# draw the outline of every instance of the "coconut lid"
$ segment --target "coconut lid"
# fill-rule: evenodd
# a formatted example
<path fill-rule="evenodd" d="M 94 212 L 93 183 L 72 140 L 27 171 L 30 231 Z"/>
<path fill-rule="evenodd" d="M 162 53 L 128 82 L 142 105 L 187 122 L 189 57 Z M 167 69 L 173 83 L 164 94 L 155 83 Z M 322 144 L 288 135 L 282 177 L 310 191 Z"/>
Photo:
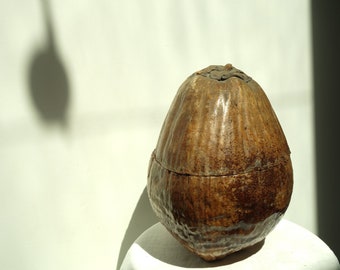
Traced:
<path fill-rule="evenodd" d="M 223 66 L 210 66 L 193 74 L 185 80 L 179 89 L 173 101 L 163 125 L 156 148 L 154 152 L 155 160 L 163 167 L 173 172 L 182 174 L 214 176 L 246 173 L 252 170 L 262 170 L 289 160 L 290 151 L 280 124 L 265 93 L 257 83 L 243 72 L 229 65 Z"/>

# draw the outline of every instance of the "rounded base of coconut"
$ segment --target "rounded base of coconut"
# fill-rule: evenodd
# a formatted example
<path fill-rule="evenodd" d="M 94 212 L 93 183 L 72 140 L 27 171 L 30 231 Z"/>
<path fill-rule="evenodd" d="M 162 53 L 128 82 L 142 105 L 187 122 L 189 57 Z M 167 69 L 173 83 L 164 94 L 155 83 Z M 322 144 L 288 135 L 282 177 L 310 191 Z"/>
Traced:
<path fill-rule="evenodd" d="M 265 239 L 260 240 L 260 241 L 253 244 L 238 248 L 236 248 L 227 252 L 226 253 L 223 249 L 221 250 L 215 250 L 215 252 L 211 252 L 211 250 L 210 249 L 209 253 L 198 253 L 197 251 L 188 249 L 190 250 L 189 251 L 201 258 L 203 260 L 210 263 L 216 261 L 222 260 L 228 256 L 230 256 L 230 255 L 241 251 L 247 249 L 249 249 L 256 246 L 260 247 L 264 242 Z M 216 254 L 221 254 L 219 255 L 211 255 L 215 253 Z"/>
<path fill-rule="evenodd" d="M 266 236 L 275 226 L 279 222 L 288 206 L 292 190 L 292 170 L 290 161 L 283 159 L 275 166 L 258 171 L 256 170 L 241 174 L 221 176 L 207 176 L 185 175 L 173 172 L 161 166 L 153 154 L 150 163 L 148 179 L 148 194 L 152 208 L 159 220 L 180 243 L 190 251 L 196 254 L 205 260 L 210 261 L 222 258 L 227 255 L 253 245 L 263 240 Z"/>
<path fill-rule="evenodd" d="M 264 240 L 266 236 L 270 233 L 282 217 L 282 213 L 275 213 L 264 220 L 253 224 L 248 224 L 244 222 L 240 222 L 229 227 L 219 226 L 204 226 L 192 228 L 185 226 L 181 226 L 178 224 L 163 224 L 168 230 L 184 247 L 204 260 L 210 262 L 217 260 L 220 260 L 229 255 L 252 246 Z M 172 219 L 166 221 L 172 222 Z"/>
<path fill-rule="evenodd" d="M 261 239 L 255 239 L 257 240 L 250 243 L 247 243 L 242 246 L 236 247 L 232 249 L 229 248 L 226 252 L 226 247 L 216 248 L 214 250 L 210 249 L 206 251 L 199 250 L 195 250 L 187 247 L 186 245 L 187 244 L 180 241 L 182 245 L 186 248 L 191 252 L 199 257 L 203 260 L 207 262 L 212 262 L 220 260 L 222 260 L 226 257 L 232 255 L 230 254 L 236 253 L 243 250 L 251 248 L 251 247 L 259 245 L 260 247 L 264 242 L 265 238 Z"/>

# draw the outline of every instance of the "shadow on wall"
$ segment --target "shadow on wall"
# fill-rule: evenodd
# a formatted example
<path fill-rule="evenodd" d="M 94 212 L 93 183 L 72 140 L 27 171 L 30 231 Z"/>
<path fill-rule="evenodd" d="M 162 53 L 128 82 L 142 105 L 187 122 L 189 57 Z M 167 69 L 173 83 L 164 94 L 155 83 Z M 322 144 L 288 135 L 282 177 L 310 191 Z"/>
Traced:
<path fill-rule="evenodd" d="M 135 240 L 147 229 L 158 222 L 158 220 L 153 211 L 151 207 L 147 193 L 147 189 L 145 188 L 141 195 L 136 207 L 133 213 L 129 224 L 124 237 L 121 245 L 116 269 L 119 270 L 123 260 L 128 250 Z"/>
<path fill-rule="evenodd" d="M 30 63 L 28 72 L 29 90 L 31 100 L 36 110 L 44 124 L 60 124 L 62 127 L 67 128 L 67 114 L 70 101 L 70 94 L 68 77 L 64 66 L 56 48 L 55 37 L 48 0 L 41 0 L 41 3 L 43 11 L 44 23 L 46 27 L 46 44 L 44 48 L 36 52 L 33 56 Z"/>

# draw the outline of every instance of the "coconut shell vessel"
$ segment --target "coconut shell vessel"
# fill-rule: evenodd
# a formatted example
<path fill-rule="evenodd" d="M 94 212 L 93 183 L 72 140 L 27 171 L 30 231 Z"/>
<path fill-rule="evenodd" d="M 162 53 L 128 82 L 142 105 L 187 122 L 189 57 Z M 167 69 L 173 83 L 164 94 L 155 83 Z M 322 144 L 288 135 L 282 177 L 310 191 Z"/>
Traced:
<path fill-rule="evenodd" d="M 283 131 L 269 101 L 261 87 L 251 78 L 241 71 L 229 64 L 225 66 L 210 66 L 191 75 L 181 85 L 172 103 L 161 130 L 157 145 L 151 156 L 148 174 L 148 193 L 152 208 L 161 222 L 176 239 L 188 249 L 208 262 L 222 258 L 229 254 L 253 245 L 263 240 L 280 220 L 289 205 L 293 186 L 293 175 L 289 148 Z"/>

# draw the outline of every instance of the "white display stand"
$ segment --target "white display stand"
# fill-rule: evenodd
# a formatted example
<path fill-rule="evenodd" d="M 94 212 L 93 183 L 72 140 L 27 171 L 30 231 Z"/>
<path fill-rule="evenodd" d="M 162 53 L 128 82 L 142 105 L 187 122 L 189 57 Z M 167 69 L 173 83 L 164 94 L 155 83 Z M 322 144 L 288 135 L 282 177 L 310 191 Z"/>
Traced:
<path fill-rule="evenodd" d="M 289 221 L 283 219 L 266 238 L 265 240 L 249 248 L 230 255 L 219 261 L 207 263 L 181 246 L 162 225 L 158 223 L 146 230 L 132 245 L 126 255 L 120 270 L 153 270 L 200 269 L 229 270 L 252 269 L 282 269 L 286 270 L 299 269 L 336 270 L 340 269 L 338 260 L 330 248 L 320 239 L 315 235 L 307 230 Z"/>

